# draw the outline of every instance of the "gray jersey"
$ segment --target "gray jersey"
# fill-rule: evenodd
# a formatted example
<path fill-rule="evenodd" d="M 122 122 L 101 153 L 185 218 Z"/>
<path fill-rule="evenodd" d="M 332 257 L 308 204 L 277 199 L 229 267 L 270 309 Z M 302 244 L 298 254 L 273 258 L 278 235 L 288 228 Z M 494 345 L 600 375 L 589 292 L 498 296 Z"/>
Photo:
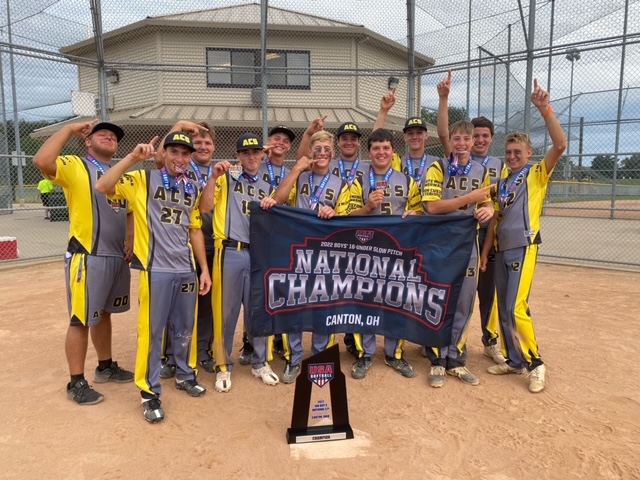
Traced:
<path fill-rule="evenodd" d="M 353 179 L 363 179 L 361 178 L 369 172 L 370 162 L 359 159 L 353 161 L 343 160 L 343 166 L 344 170 L 341 170 L 340 165 L 340 159 L 335 159 L 331 161 L 329 168 L 331 173 L 336 176 L 349 183 L 349 187 L 351 187 L 353 183 L 348 181 L 352 178 L 351 172 L 357 161 L 356 172 Z"/>
<path fill-rule="evenodd" d="M 502 178 L 505 167 L 503 161 L 496 157 L 491 156 L 481 157 L 477 157 L 472 154 L 471 157 L 472 160 L 479 163 L 486 168 L 490 180 L 490 184 L 495 184 Z M 489 222 L 485 222 L 480 224 L 480 228 L 487 228 Z"/>
<path fill-rule="evenodd" d="M 421 211 L 419 188 L 414 180 L 407 175 L 396 170 L 392 170 L 391 174 L 386 182 L 387 184 L 384 190 L 384 199 L 382 203 L 373 213 L 377 215 L 401 215 L 408 211 Z M 377 185 L 385 181 L 385 175 L 374 174 L 373 179 L 374 184 L 372 187 L 369 171 L 360 179 L 356 180 L 351 188 L 351 202 L 350 212 L 363 207 L 368 201 L 369 195 L 373 189 L 375 191 Z"/>
<path fill-rule="evenodd" d="M 258 174 L 263 181 L 275 188 L 280 184 L 281 180 L 289 174 L 290 170 L 283 164 L 282 166 L 278 166 L 272 163 L 272 171 L 273 175 L 269 172 L 269 168 L 266 160 L 261 163 L 259 167 Z"/>
<path fill-rule="evenodd" d="M 457 174 L 453 176 L 449 174 L 449 159 L 440 159 L 428 169 L 422 194 L 422 198 L 423 202 L 453 199 L 471 192 L 472 191 L 489 185 L 489 180 L 486 169 L 480 163 L 469 161 L 470 168 L 467 174 Z M 474 215 L 476 204 L 469 204 L 454 211 L 447 214 L 449 215 Z"/>
<path fill-rule="evenodd" d="M 125 198 L 133 205 L 135 217 L 135 232 L 133 268 L 158 272 L 183 273 L 195 271 L 190 243 L 189 228 L 201 228 L 200 211 L 196 206 L 198 193 L 191 195 L 187 194 L 182 185 L 175 189 L 175 179 L 167 175 L 171 187 L 166 188 L 163 182 L 162 170 L 145 171 L 139 170 L 124 175 L 116 185 L 116 191 L 114 198 Z"/>
<path fill-rule="evenodd" d="M 313 178 L 311 172 L 302 172 L 298 178 L 290 196 L 290 205 L 298 208 L 311 209 L 311 184 L 310 180 L 312 177 L 314 193 L 319 197 L 312 209 L 317 211 L 321 206 L 325 205 L 331 207 L 335 210 L 338 204 L 342 204 L 345 209 L 348 208 L 349 198 L 347 183 L 338 177 L 329 173 L 328 180 L 322 191 L 319 191 L 324 177 L 322 174 L 313 174 Z"/>
<path fill-rule="evenodd" d="M 213 171 L 213 166 L 212 162 L 208 167 L 194 162 L 193 161 L 188 171 L 188 175 L 192 182 L 199 187 L 200 192 L 203 191 Z M 205 239 L 206 252 L 214 252 L 213 227 L 213 211 L 203 214 L 201 212 L 202 224 L 202 229 Z M 194 166 L 200 171 L 200 176 L 193 170 Z"/>
<path fill-rule="evenodd" d="M 232 240 L 249 243 L 249 214 L 249 202 L 258 201 L 270 195 L 272 187 L 258 172 L 256 181 L 252 182 L 243 174 L 236 180 L 227 173 L 219 177 L 216 182 L 214 217 L 214 234 L 215 240 Z"/>

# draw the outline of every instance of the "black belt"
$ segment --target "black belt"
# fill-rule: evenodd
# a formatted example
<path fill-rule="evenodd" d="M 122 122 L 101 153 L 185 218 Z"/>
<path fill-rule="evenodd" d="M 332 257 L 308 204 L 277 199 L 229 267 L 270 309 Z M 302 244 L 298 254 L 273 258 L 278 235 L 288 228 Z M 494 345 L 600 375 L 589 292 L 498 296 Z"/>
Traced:
<path fill-rule="evenodd" d="M 249 250 L 250 248 L 250 244 L 248 243 L 238 241 L 234 240 L 222 240 L 222 245 L 225 247 L 231 248 L 239 250 L 245 249 Z"/>

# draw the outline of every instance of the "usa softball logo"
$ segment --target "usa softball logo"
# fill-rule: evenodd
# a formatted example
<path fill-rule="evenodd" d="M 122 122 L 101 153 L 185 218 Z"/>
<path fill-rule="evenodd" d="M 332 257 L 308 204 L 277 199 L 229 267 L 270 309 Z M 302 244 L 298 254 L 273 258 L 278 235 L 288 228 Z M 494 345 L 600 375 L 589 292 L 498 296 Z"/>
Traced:
<path fill-rule="evenodd" d="M 361 243 L 365 243 L 369 241 L 373 238 L 374 234 L 374 230 L 356 230 L 355 236 Z"/>
<path fill-rule="evenodd" d="M 310 364 L 308 368 L 308 377 L 310 381 L 311 381 L 321 388 L 332 380 L 334 379 L 334 373 L 335 371 L 333 362 L 329 363 L 317 364 Z"/>

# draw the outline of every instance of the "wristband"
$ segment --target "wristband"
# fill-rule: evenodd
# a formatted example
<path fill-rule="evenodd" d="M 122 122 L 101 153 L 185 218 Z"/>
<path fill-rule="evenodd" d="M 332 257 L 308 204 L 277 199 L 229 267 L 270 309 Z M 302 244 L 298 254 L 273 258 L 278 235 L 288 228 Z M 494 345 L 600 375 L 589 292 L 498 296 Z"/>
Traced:
<path fill-rule="evenodd" d="M 553 109 L 551 105 L 549 105 L 547 110 L 542 116 L 543 119 L 545 119 L 551 115 L 552 112 L 553 114 Z"/>

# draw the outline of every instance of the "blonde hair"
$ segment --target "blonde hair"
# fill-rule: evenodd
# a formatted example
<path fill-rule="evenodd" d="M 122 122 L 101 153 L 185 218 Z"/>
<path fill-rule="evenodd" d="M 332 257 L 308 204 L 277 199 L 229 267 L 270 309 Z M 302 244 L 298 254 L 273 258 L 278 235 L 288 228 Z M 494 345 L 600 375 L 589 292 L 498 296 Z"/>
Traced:
<path fill-rule="evenodd" d="M 506 138 L 505 143 L 505 148 L 510 143 L 519 143 L 524 145 L 529 149 L 533 149 L 531 141 L 529 135 L 523 132 L 514 132 L 509 134 Z"/>
<path fill-rule="evenodd" d="M 468 134 L 473 136 L 474 130 L 474 125 L 470 121 L 463 120 L 456 122 L 449 127 L 449 139 L 456 133 Z"/>
<path fill-rule="evenodd" d="M 329 132 L 322 130 L 313 134 L 310 139 L 310 149 L 312 148 L 314 144 L 320 141 L 326 141 L 330 142 L 331 145 L 333 145 L 334 139 L 334 135 Z"/>

